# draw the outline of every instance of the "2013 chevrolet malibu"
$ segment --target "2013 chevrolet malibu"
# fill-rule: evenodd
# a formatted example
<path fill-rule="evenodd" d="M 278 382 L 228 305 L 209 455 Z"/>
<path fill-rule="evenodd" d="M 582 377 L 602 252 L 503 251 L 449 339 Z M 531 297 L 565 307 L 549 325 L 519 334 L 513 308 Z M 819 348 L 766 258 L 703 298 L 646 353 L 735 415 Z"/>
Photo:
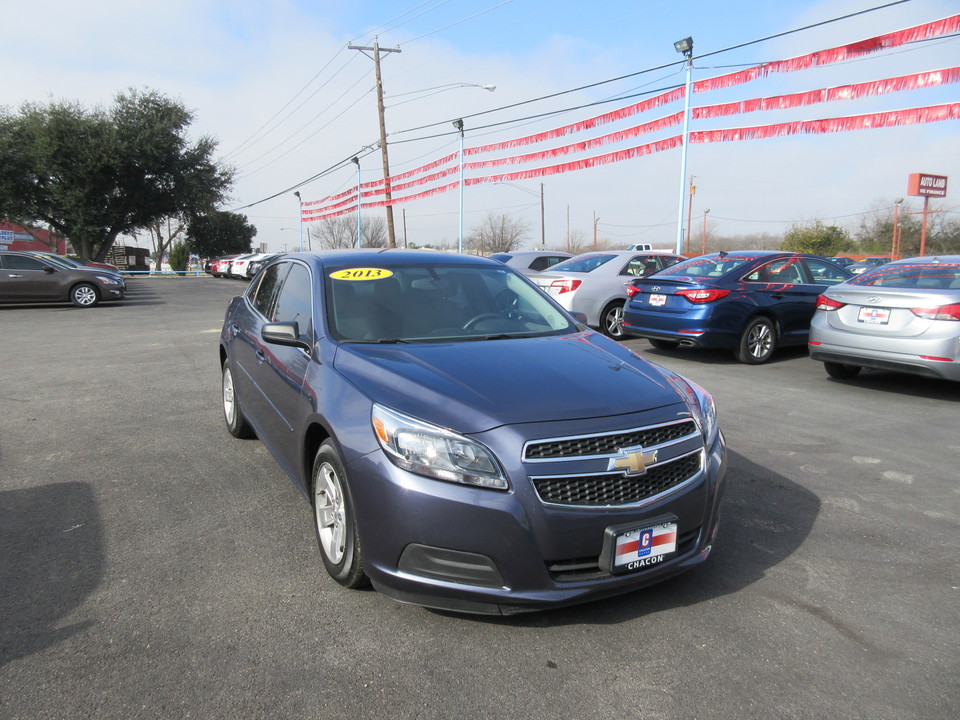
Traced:
<path fill-rule="evenodd" d="M 483 258 L 420 251 L 372 250 L 288 254 L 265 266 L 244 293 L 229 303 L 221 335 L 222 403 L 227 428 L 234 437 L 258 436 L 311 504 L 321 557 L 328 573 L 344 587 L 372 586 L 393 599 L 432 607 L 479 613 L 514 613 L 611 596 L 659 581 L 704 562 L 715 540 L 725 472 L 725 447 L 712 397 L 699 386 L 649 362 L 579 322 L 516 270 Z"/>

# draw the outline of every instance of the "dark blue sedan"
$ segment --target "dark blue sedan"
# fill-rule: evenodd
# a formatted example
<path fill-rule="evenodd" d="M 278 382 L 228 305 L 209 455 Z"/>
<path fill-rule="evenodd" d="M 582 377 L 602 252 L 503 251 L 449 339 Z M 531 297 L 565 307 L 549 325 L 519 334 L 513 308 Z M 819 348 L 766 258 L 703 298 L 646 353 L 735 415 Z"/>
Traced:
<path fill-rule="evenodd" d="M 715 540 L 726 465 L 725 447 L 712 398 L 705 390 L 581 324 L 517 271 L 488 259 L 420 251 L 375 250 L 290 254 L 272 261 L 228 307 L 221 336 L 222 406 L 227 428 L 234 437 L 258 436 L 311 504 L 321 559 L 332 578 L 345 587 L 372 586 L 395 600 L 466 612 L 512 613 L 612 596 L 663 580 L 706 561 Z"/>
<path fill-rule="evenodd" d="M 778 346 L 806 344 L 818 296 L 828 287 L 846 281 L 852 273 L 820 257 L 796 253 L 765 251 L 737 251 L 705 255 L 679 263 L 657 274 L 633 281 L 628 291 L 630 297 L 625 307 L 623 329 L 626 336 L 647 338 L 657 349 L 672 349 L 682 346 L 732 349 L 743 363 L 756 364 L 767 362 Z"/>

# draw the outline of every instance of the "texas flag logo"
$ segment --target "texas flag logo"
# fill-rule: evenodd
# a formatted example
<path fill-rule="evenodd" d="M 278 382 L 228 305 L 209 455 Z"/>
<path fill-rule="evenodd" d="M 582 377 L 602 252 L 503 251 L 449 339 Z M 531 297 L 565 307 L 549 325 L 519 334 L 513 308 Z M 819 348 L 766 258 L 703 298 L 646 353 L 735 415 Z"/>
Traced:
<path fill-rule="evenodd" d="M 676 523 L 667 523 L 654 527 L 625 533 L 617 538 L 615 565 L 622 565 L 643 557 L 665 555 L 676 551 L 677 528 Z"/>

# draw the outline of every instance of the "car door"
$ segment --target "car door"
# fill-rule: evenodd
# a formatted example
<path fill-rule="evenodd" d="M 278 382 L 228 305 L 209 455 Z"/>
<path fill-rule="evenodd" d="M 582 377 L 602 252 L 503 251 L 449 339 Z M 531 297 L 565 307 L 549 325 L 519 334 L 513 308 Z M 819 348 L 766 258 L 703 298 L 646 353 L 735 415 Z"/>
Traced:
<path fill-rule="evenodd" d="M 65 299 L 66 292 L 57 269 L 37 258 L 30 256 L 4 252 L 2 262 L 3 267 L 0 273 L 0 296 L 10 300 L 48 300 Z"/>
<path fill-rule="evenodd" d="M 304 379 L 313 353 L 302 348 L 264 342 L 258 333 L 253 349 L 255 364 L 254 376 L 261 393 L 261 405 L 258 411 L 264 420 L 258 430 L 261 439 L 271 450 L 279 462 L 294 476 L 298 476 L 299 442 L 299 430 L 312 407 L 312 398 L 304 390 Z M 312 349 L 315 345 L 315 326 L 312 276 L 306 265 L 298 262 L 288 262 L 289 270 L 284 276 L 271 311 L 266 320 L 273 322 L 296 322 L 298 326 L 298 337 L 306 342 Z"/>
<path fill-rule="evenodd" d="M 804 270 L 798 257 L 792 256 L 774 260 L 764 265 L 745 276 L 744 281 L 757 306 L 776 318 L 782 343 L 787 344 L 798 342 L 798 338 L 805 338 L 808 332 L 812 309 L 809 286 L 805 284 Z"/>

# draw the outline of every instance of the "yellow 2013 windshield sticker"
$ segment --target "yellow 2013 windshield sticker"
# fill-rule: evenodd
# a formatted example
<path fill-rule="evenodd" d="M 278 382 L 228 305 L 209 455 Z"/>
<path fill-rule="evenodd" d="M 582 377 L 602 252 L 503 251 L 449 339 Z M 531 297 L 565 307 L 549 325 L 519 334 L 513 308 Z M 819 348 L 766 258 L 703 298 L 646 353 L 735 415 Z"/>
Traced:
<path fill-rule="evenodd" d="M 329 275 L 331 279 L 355 281 L 374 280 L 387 278 L 393 275 L 392 271 L 381 268 L 352 268 L 334 272 Z"/>

